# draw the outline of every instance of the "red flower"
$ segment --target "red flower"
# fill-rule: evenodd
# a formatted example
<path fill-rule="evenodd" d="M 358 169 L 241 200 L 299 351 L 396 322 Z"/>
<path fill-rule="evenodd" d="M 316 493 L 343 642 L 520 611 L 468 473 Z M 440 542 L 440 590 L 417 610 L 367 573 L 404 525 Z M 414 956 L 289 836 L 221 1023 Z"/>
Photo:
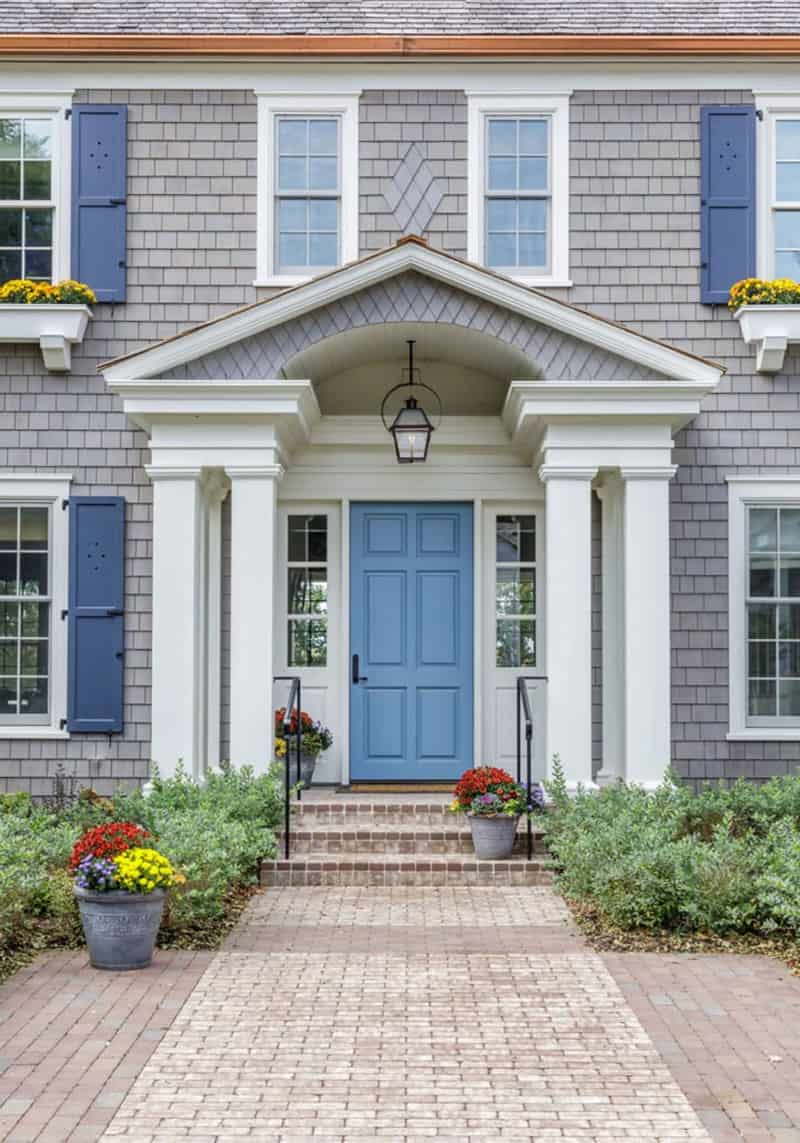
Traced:
<path fill-rule="evenodd" d="M 129 822 L 111 822 L 88 830 L 76 843 L 73 848 L 69 868 L 75 868 L 88 856 L 110 859 L 132 847 L 142 846 L 150 834 L 141 827 Z"/>
<path fill-rule="evenodd" d="M 519 795 L 519 787 L 510 774 L 504 770 L 496 767 L 485 766 L 465 771 L 459 780 L 454 791 L 454 798 L 464 809 L 468 808 L 476 796 L 492 792 L 505 802 Z"/>
<path fill-rule="evenodd" d="M 275 731 L 278 736 L 282 737 L 284 733 L 285 720 L 286 714 L 286 708 L 282 707 L 275 711 Z M 314 721 L 308 713 L 303 711 L 301 714 L 301 726 L 304 733 L 311 730 L 314 725 Z M 296 733 L 297 727 L 297 712 L 293 709 L 290 719 L 290 734 Z"/>

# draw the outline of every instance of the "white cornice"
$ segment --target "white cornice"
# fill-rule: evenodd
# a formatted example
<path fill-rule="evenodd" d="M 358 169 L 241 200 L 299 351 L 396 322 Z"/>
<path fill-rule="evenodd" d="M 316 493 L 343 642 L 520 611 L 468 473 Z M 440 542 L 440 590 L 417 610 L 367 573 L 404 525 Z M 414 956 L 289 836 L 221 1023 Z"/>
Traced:
<path fill-rule="evenodd" d="M 414 270 L 516 313 L 668 377 L 715 384 L 724 371 L 721 366 L 684 353 L 475 266 L 439 252 L 417 242 L 403 242 L 392 248 L 351 264 L 264 302 L 242 309 L 136 354 L 112 361 L 104 367 L 105 378 L 112 384 L 155 376 L 185 364 L 409 270 Z"/>

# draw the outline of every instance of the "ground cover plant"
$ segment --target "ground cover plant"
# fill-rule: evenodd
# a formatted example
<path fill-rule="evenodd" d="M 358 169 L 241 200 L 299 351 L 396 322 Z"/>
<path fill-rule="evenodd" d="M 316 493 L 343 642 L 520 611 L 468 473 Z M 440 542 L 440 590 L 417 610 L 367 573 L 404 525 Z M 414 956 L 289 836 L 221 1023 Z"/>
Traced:
<path fill-rule="evenodd" d="M 72 892 L 71 865 L 75 843 L 88 829 L 105 838 L 108 857 L 119 851 L 115 838 L 124 836 L 124 844 L 154 844 L 181 875 L 181 882 L 171 889 L 159 937 L 161 945 L 190 948 L 215 947 L 233 923 L 257 882 L 259 862 L 275 854 L 275 830 L 283 814 L 283 780 L 280 768 L 258 776 L 249 768 L 227 768 L 209 775 L 202 787 L 181 772 L 169 779 L 154 778 L 152 792 L 146 797 L 139 791 L 104 798 L 85 790 L 75 799 L 58 798 L 42 805 L 21 794 L 0 796 L 0 980 L 42 948 L 83 944 Z"/>
<path fill-rule="evenodd" d="M 621 782 L 594 793 L 568 794 L 561 769 L 557 763 L 549 790 L 553 808 L 546 821 L 547 843 L 557 870 L 557 885 L 595 931 L 713 938 L 718 941 L 737 936 L 798 946 L 800 939 L 800 775 L 776 778 L 762 784 L 740 781 L 731 787 L 709 786 L 697 792 L 669 776 L 653 794 Z"/>

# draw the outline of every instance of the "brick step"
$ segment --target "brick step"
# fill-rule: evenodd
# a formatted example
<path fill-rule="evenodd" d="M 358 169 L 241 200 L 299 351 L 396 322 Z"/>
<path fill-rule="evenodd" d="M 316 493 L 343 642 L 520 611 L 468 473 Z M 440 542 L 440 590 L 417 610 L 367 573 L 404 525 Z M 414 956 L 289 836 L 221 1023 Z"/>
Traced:
<path fill-rule="evenodd" d="M 374 856 L 344 857 L 316 853 L 261 864 L 261 885 L 267 887 L 300 886 L 402 886 L 507 885 L 526 886 L 551 884 L 552 874 L 541 857 L 528 861 L 517 857 L 504 861 L 478 862 L 473 858 L 445 856 L 383 858 Z"/>
<path fill-rule="evenodd" d="M 338 826 L 342 829 L 368 830 L 379 827 L 414 829 L 418 828 L 445 829 L 462 828 L 456 824 L 464 821 L 449 811 L 450 797 L 405 802 L 354 801 L 350 799 L 330 800 L 304 800 L 291 802 L 294 821 L 293 829 L 315 829 L 319 826 Z"/>
<path fill-rule="evenodd" d="M 298 820 L 298 828 L 293 828 L 291 834 L 291 855 L 298 856 L 313 853 L 342 857 L 352 854 L 418 855 L 472 855 L 474 851 L 470 829 L 437 829 L 420 824 L 411 829 L 407 823 L 382 827 L 340 829 L 337 824 L 324 827 L 308 818 Z M 527 838 L 524 823 L 520 824 L 515 849 L 520 853 L 526 852 Z M 533 832 L 534 852 L 543 853 L 545 848 L 541 829 Z M 282 837 L 277 851 L 282 852 Z"/>

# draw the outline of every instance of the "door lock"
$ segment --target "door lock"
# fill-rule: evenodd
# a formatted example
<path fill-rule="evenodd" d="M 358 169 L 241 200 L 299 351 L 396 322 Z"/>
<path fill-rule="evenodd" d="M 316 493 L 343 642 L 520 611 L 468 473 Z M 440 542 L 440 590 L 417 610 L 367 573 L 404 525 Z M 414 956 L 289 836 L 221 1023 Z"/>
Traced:
<path fill-rule="evenodd" d="M 360 676 L 359 671 L 359 654 L 353 654 L 352 659 L 352 681 L 355 686 L 359 683 L 368 681 L 368 676 Z"/>

